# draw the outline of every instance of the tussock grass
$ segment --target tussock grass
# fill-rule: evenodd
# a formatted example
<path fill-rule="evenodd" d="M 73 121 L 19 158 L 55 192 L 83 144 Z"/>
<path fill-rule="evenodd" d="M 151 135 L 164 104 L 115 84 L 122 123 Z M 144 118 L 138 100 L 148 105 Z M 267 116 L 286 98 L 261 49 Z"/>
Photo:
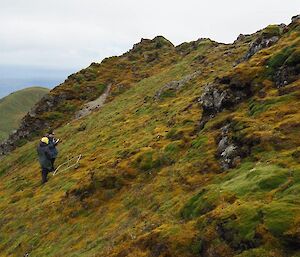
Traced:
<path fill-rule="evenodd" d="M 212 44 L 207 42 L 189 50 L 190 45 L 182 45 L 185 55 L 178 57 L 174 49 L 168 52 L 170 44 L 161 38 L 136 47 L 131 57 L 129 52 L 121 58 L 115 57 L 104 60 L 100 69 L 97 63 L 70 78 L 61 89 L 80 94 L 85 90 L 101 85 L 115 73 L 118 79 L 117 84 L 124 84 L 125 91 L 114 88 L 112 97 L 99 111 L 81 119 L 72 121 L 57 129 L 56 134 L 60 139 L 58 163 L 62 163 L 70 157 L 82 154 L 80 166 L 50 177 L 49 182 L 43 186 L 40 185 L 40 173 L 35 152 L 37 141 L 29 142 L 1 160 L 0 167 L 0 248 L 1 256 L 21 256 L 28 252 L 33 256 L 170 256 L 200 256 L 212 252 L 217 256 L 293 256 L 299 249 L 290 246 L 297 244 L 300 211 L 299 204 L 300 166 L 296 151 L 299 147 L 299 98 L 297 92 L 287 92 L 281 97 L 270 80 L 265 79 L 266 61 L 293 42 L 294 33 L 284 35 L 274 47 L 261 51 L 248 61 L 233 68 L 233 64 L 244 55 L 248 45 L 243 42 L 234 45 Z M 198 134 L 193 133 L 203 113 L 195 100 L 200 96 L 205 85 L 224 75 L 232 77 L 250 86 L 259 82 L 265 91 L 265 97 L 254 96 L 229 110 L 225 110 L 212 118 Z M 232 125 L 231 135 L 240 148 L 250 145 L 250 149 L 236 168 L 224 172 L 220 167 L 216 155 L 221 127 L 228 123 Z M 179 79 L 200 69 L 202 75 L 173 95 L 158 102 L 154 101 L 155 93 L 168 82 Z M 141 69 L 138 73 L 139 79 L 133 79 L 127 68 L 132 61 Z M 60 108 L 72 109 L 70 101 Z M 163 50 L 153 59 L 156 51 L 152 47 Z M 205 56 L 199 61 L 195 62 L 195 58 L 200 55 Z M 45 115 L 56 120 L 55 113 Z M 103 77 L 94 76 L 99 69 Z"/>

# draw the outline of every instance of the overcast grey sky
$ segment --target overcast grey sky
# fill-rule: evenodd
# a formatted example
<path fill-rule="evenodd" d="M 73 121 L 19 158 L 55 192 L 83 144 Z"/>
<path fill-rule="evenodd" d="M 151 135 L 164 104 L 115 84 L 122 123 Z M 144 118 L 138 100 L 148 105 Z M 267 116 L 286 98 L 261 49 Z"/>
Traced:
<path fill-rule="evenodd" d="M 211 0 L 207 1 L 195 0 L 146 0 L 47 0 L 0 0 L 0 97 L 12 86 L 18 83 L 24 86 L 28 86 L 32 83 L 48 86 L 53 86 L 64 79 L 68 74 L 87 66 L 93 61 L 99 62 L 105 57 L 121 54 L 126 51 L 142 38 L 152 38 L 158 35 L 163 35 L 176 45 L 186 41 L 196 40 L 201 37 L 207 37 L 222 42 L 231 42 L 241 33 L 252 33 L 270 24 L 289 23 L 292 16 L 300 13 L 300 0 L 247 0 Z"/>

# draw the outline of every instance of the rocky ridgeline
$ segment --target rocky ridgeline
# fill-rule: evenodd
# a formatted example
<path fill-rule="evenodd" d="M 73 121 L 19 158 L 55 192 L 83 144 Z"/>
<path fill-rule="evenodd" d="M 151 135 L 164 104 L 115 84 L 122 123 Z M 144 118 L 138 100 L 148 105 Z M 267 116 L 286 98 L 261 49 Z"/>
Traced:
<path fill-rule="evenodd" d="M 117 57 L 106 58 L 100 63 L 92 63 L 89 67 L 71 75 L 65 81 L 65 82 L 54 89 L 47 95 L 22 119 L 20 127 L 9 136 L 9 138 L 0 145 L 0 155 L 6 154 L 37 136 L 41 136 L 43 132 L 47 129 L 59 126 L 74 118 L 78 118 L 84 116 L 100 106 L 104 100 L 98 97 L 105 94 L 105 101 L 108 96 L 106 91 L 108 85 L 111 90 L 110 94 L 116 94 L 116 91 L 122 91 L 127 88 L 126 84 L 120 82 L 124 76 L 132 75 L 131 79 L 133 83 L 151 75 L 141 70 L 139 66 L 146 64 L 156 65 L 160 65 L 162 60 L 161 55 L 165 54 L 167 55 L 171 52 L 176 53 L 174 45 L 163 37 L 159 36 L 152 40 L 146 39 L 142 39 L 140 43 L 135 44 L 131 50 L 121 56 Z M 120 70 L 120 73 L 116 72 L 107 75 L 100 72 L 101 68 L 106 66 L 112 70 Z M 129 63 L 124 63 L 124 60 L 129 60 Z M 99 84 L 104 86 L 99 90 Z M 74 101 L 78 105 L 72 105 Z M 129 72 L 122 72 L 127 69 Z M 59 111 L 64 108 L 63 112 Z M 164 64 L 169 66 L 169 63 Z"/>
<path fill-rule="evenodd" d="M 217 47 L 219 44 L 208 39 L 201 39 L 188 43 L 184 43 L 176 47 L 169 41 L 159 35 L 152 40 L 147 39 L 143 39 L 130 50 L 121 56 L 117 57 L 106 58 L 100 63 L 94 63 L 89 67 L 69 76 L 65 82 L 53 90 L 47 95 L 24 117 L 18 130 L 11 134 L 8 139 L 0 145 L 0 155 L 6 154 L 30 140 L 40 135 L 48 128 L 52 127 L 57 127 L 74 118 L 75 114 L 83 108 L 89 107 L 88 103 L 99 104 L 96 102 L 92 102 L 105 92 L 105 85 L 112 84 L 110 94 L 115 95 L 125 90 L 131 85 L 149 76 L 153 75 L 156 71 L 155 67 L 167 67 L 175 63 L 178 58 L 187 55 L 198 48 L 202 44 L 207 44 L 211 47 Z M 197 132 L 203 128 L 207 121 L 223 110 L 228 109 L 233 107 L 248 97 L 253 95 L 253 86 L 250 81 L 246 83 L 228 77 L 226 78 L 216 79 L 213 83 L 209 83 L 205 87 L 202 95 L 199 99 L 199 103 L 203 111 L 203 115 L 198 125 Z M 236 63 L 247 61 L 260 50 L 274 45 L 284 33 L 286 33 L 293 24 L 298 24 L 300 19 L 299 15 L 293 17 L 291 25 L 272 25 L 261 31 L 249 36 L 240 35 L 233 45 L 238 41 L 248 40 L 249 38 L 253 38 L 249 43 L 249 49 L 243 58 Z M 299 76 L 299 67 L 291 63 L 283 63 L 274 67 L 271 73 L 272 78 L 278 88 L 282 87 L 296 80 Z M 156 100 L 160 100 L 165 94 L 177 92 L 185 85 L 202 74 L 200 70 L 179 80 L 169 82 L 158 91 L 154 97 Z M 114 70 L 112 74 L 107 75 L 100 70 L 105 66 L 104 70 Z M 104 87 L 99 89 L 100 81 Z M 63 113 L 59 112 L 63 106 L 64 110 Z M 123 76 L 127 79 L 125 84 Z M 74 101 L 78 105 L 72 105 Z M 225 152 L 232 152 L 227 149 Z M 227 166 L 230 166 L 231 160 Z"/>
<path fill-rule="evenodd" d="M 210 43 L 208 44 L 212 47 L 216 47 L 220 45 L 220 43 L 214 41 L 208 38 L 201 38 L 197 40 L 189 42 L 185 42 L 177 46 L 176 45 L 176 50 L 181 56 L 185 56 L 196 50 L 201 44 L 205 44 Z"/>
<path fill-rule="evenodd" d="M 280 38 L 283 34 L 289 31 L 289 26 L 293 26 L 292 25 L 297 23 L 300 19 L 300 15 L 297 15 L 292 17 L 292 21 L 290 25 L 288 26 L 284 24 L 276 25 L 271 25 L 261 31 L 258 31 L 254 40 L 250 42 L 249 49 L 243 58 L 237 61 L 237 64 L 241 62 L 249 60 L 251 57 L 261 50 L 265 48 L 267 48 L 275 44 Z M 235 42 L 246 40 L 250 35 L 246 35 L 240 34 Z"/>

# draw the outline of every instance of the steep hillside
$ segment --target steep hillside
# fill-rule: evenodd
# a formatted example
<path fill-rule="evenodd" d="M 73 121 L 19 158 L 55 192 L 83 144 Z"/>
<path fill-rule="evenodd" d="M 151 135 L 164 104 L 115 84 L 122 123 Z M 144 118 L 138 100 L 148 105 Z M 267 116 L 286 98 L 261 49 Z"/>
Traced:
<path fill-rule="evenodd" d="M 18 131 L 12 135 L 6 143 L 0 147 L 0 153 L 10 151 L 17 146 L 26 142 L 26 139 L 31 139 L 38 135 L 43 134 L 43 130 L 53 127 L 58 127 L 75 118 L 77 112 L 87 103 L 96 99 L 103 94 L 109 86 L 111 90 L 110 95 L 110 101 L 116 96 L 124 92 L 134 84 L 152 75 L 158 73 L 172 64 L 178 61 L 179 57 L 174 46 L 169 41 L 162 37 L 158 36 L 152 40 L 147 39 L 143 39 L 128 52 L 118 57 L 111 57 L 103 60 L 101 64 L 97 63 L 92 63 L 89 67 L 69 76 L 66 81 L 54 89 L 37 104 L 36 108 L 25 116 Z"/>
<path fill-rule="evenodd" d="M 19 127 L 21 120 L 25 115 L 44 95 L 49 92 L 49 89 L 40 87 L 30 87 L 32 88 L 27 88 L 13 93 L 4 98 L 0 99 L 0 141 L 5 140 L 11 132 Z"/>
<path fill-rule="evenodd" d="M 58 164 L 81 154 L 80 164 L 66 170 L 62 169 L 41 187 L 35 149 L 38 140 L 31 141 L 2 158 L 0 166 L 0 256 L 7 256 L 108 256 L 116 257 L 129 256 L 155 256 L 256 257 L 296 257 L 300 255 L 300 85 L 300 18 L 298 15 L 289 26 L 270 26 L 252 35 L 242 35 L 232 44 L 220 44 L 205 38 L 175 47 L 168 41 L 160 37 L 150 40 L 144 40 L 123 56 L 110 58 L 69 77 L 66 82 L 55 89 L 38 105 L 31 118 L 25 118 L 21 130 L 33 133 L 38 131 L 35 127 L 57 126 L 56 135 L 63 140 L 59 147 Z M 108 99 L 101 108 L 80 119 L 72 119 L 83 104 L 98 97 L 109 84 L 111 89 Z M 72 108 L 60 109 L 71 104 Z M 90 80 L 91 74 L 97 74 Z"/>

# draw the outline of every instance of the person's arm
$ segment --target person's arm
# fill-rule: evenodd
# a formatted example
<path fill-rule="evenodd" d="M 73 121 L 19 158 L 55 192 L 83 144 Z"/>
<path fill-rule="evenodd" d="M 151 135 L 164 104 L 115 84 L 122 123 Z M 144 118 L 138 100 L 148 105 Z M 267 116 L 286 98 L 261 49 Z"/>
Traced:
<path fill-rule="evenodd" d="M 57 145 L 60 140 L 60 139 L 53 138 L 53 142 L 55 146 Z"/>

